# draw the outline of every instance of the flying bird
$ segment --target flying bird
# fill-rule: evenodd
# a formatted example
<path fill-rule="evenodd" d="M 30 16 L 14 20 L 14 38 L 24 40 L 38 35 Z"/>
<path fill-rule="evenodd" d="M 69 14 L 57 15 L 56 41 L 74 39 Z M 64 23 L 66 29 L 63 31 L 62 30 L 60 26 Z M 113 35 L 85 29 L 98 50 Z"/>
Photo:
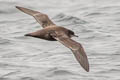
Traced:
<path fill-rule="evenodd" d="M 57 26 L 57 25 L 53 23 L 47 15 L 40 12 L 25 8 L 17 6 L 15 7 L 23 12 L 28 14 L 29 15 L 33 16 L 36 20 L 43 28 L 43 29 L 33 32 L 26 34 L 25 35 L 25 36 L 29 36 L 42 39 L 52 41 L 58 41 L 64 45 L 65 46 L 69 48 L 73 53 L 76 59 L 80 64 L 83 68 L 84 69 L 88 72 L 89 72 L 89 63 L 85 52 L 81 44 L 71 39 L 71 37 L 75 37 L 73 36 L 77 37 L 73 31 L 68 29 L 61 26 Z"/>

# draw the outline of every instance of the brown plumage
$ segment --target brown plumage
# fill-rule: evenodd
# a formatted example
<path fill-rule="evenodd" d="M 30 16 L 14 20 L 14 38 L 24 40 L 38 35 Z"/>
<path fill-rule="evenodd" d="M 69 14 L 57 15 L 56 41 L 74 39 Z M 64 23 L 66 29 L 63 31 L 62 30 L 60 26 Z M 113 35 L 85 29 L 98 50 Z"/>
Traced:
<path fill-rule="evenodd" d="M 89 72 L 89 65 L 87 57 L 85 52 L 81 44 L 71 39 L 71 37 L 76 36 L 73 31 L 70 30 L 60 26 L 55 25 L 49 18 L 47 15 L 37 11 L 35 11 L 21 7 L 16 6 L 16 8 L 24 12 L 25 13 L 26 13 L 34 17 L 37 21 L 43 28 L 44 29 L 38 30 L 38 31 L 26 34 L 24 35 L 26 36 L 30 36 L 43 39 L 51 41 L 56 41 L 56 40 L 58 41 L 67 47 L 73 52 L 75 57 L 76 57 L 77 60 L 84 69 L 88 72 Z"/>

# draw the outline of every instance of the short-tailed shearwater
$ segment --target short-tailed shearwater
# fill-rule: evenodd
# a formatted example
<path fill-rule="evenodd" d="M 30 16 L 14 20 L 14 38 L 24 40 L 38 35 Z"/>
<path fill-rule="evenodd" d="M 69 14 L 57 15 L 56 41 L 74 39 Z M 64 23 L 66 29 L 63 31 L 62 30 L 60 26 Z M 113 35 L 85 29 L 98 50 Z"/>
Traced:
<path fill-rule="evenodd" d="M 16 8 L 24 12 L 25 13 L 26 13 L 34 17 L 39 24 L 44 28 L 40 30 L 38 30 L 38 31 L 26 34 L 24 35 L 26 36 L 30 36 L 43 39 L 51 41 L 58 41 L 67 47 L 73 52 L 75 57 L 76 57 L 77 60 L 84 69 L 88 72 L 89 72 L 89 63 L 85 52 L 81 44 L 71 39 L 71 37 L 75 36 L 77 37 L 72 30 L 67 29 L 63 27 L 55 25 L 49 18 L 47 15 L 40 12 L 36 11 L 21 7 L 17 6 L 16 7 Z"/>

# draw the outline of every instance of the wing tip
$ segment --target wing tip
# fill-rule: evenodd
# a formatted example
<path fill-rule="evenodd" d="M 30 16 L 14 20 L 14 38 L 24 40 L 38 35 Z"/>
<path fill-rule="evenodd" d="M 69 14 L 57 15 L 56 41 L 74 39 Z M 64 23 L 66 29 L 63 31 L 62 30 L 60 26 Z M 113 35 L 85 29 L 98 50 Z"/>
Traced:
<path fill-rule="evenodd" d="M 15 6 L 16 8 L 25 13 L 29 15 L 33 16 L 33 14 L 37 13 L 37 11 L 33 11 L 33 10 L 22 7 L 18 6 Z"/>
<path fill-rule="evenodd" d="M 85 69 L 88 73 L 90 71 L 89 68 L 89 67 Z"/>
<path fill-rule="evenodd" d="M 22 11 L 23 11 L 24 8 L 19 6 L 15 6 L 16 8 Z"/>
<path fill-rule="evenodd" d="M 90 71 L 89 67 L 89 64 L 88 62 L 86 65 L 83 66 L 85 67 L 81 66 L 86 70 L 84 71 L 88 72 Z"/>
<path fill-rule="evenodd" d="M 81 63 L 81 65 L 86 72 L 89 72 L 90 71 L 89 66 L 89 64 L 87 60 L 87 64 L 82 65 Z"/>
<path fill-rule="evenodd" d="M 89 69 L 89 64 L 85 65 L 84 66 L 80 64 L 85 71 L 87 72 L 91 71 Z"/>
<path fill-rule="evenodd" d="M 16 6 L 14 6 L 18 9 L 20 9 L 22 7 Z"/>

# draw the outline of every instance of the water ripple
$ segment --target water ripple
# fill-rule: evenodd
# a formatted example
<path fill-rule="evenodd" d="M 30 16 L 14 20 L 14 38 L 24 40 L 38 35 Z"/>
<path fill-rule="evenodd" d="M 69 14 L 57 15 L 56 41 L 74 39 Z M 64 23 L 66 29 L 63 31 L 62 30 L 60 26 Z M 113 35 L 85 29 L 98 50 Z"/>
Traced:
<path fill-rule="evenodd" d="M 61 13 L 57 15 L 52 19 L 55 19 L 56 22 L 64 22 L 65 23 L 66 22 L 70 24 L 68 25 L 73 24 L 84 24 L 88 23 L 84 20 L 81 20 L 80 18 L 72 16 L 68 16 L 62 13 Z"/>

